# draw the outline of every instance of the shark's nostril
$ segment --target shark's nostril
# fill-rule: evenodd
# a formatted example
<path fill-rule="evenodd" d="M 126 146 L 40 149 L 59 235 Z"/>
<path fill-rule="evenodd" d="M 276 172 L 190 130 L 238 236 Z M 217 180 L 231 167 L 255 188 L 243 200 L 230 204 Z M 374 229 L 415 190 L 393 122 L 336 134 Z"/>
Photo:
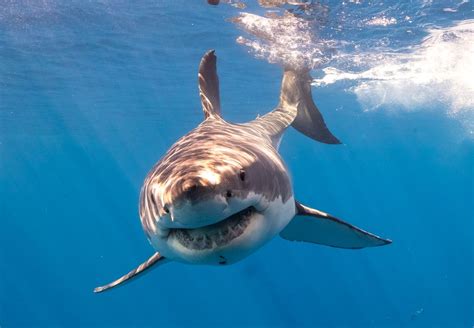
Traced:
<path fill-rule="evenodd" d="M 184 194 L 189 194 L 187 195 L 191 194 L 197 190 L 198 186 L 196 184 L 192 184 L 194 185 L 191 185 L 185 188 L 183 191 Z"/>
<path fill-rule="evenodd" d="M 182 195 L 185 199 L 192 200 L 196 199 L 202 189 L 198 184 L 194 183 L 190 184 L 186 184 L 184 188 L 182 190 Z"/>

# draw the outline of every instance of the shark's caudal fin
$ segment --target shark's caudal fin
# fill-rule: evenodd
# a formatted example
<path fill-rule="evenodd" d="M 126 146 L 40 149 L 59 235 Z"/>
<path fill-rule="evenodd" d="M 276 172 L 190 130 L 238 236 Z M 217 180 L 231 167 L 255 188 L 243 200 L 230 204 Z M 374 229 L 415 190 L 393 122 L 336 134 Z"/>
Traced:
<path fill-rule="evenodd" d="M 280 95 L 280 101 L 278 107 L 271 112 L 250 122 L 249 125 L 264 132 L 278 142 L 283 131 L 290 125 L 305 135 L 317 141 L 329 144 L 339 144 L 341 143 L 328 129 L 321 114 L 312 99 L 311 86 L 311 78 L 307 69 L 295 70 L 297 69 L 286 68 L 283 76 Z"/>
<path fill-rule="evenodd" d="M 219 82 L 216 65 L 217 58 L 216 58 L 214 50 L 210 50 L 202 57 L 199 68 L 198 77 L 199 92 L 204 113 L 206 119 L 210 117 L 211 118 L 220 117 L 221 115 L 220 103 Z"/>
<path fill-rule="evenodd" d="M 157 252 L 146 261 L 125 275 L 114 281 L 106 285 L 99 287 L 95 288 L 94 291 L 96 293 L 102 292 L 117 286 L 122 285 L 126 282 L 129 282 L 133 278 L 142 273 L 148 269 L 152 267 L 156 268 L 159 265 L 155 265 L 159 262 L 160 264 L 168 262 L 167 260 Z"/>
<path fill-rule="evenodd" d="M 284 109 L 296 107 L 297 111 L 296 116 L 291 125 L 300 132 L 314 140 L 329 144 L 339 144 L 341 143 L 328 129 L 321 114 L 313 101 L 311 90 L 311 77 L 308 70 L 301 70 L 285 69 L 281 90 L 279 107 Z"/>
<path fill-rule="evenodd" d="M 297 214 L 287 226 L 279 235 L 283 238 L 292 241 L 302 241 L 325 245 L 339 248 L 358 249 L 368 247 L 383 246 L 391 243 L 390 240 L 384 239 L 356 227 L 319 210 L 313 209 L 296 202 Z"/>

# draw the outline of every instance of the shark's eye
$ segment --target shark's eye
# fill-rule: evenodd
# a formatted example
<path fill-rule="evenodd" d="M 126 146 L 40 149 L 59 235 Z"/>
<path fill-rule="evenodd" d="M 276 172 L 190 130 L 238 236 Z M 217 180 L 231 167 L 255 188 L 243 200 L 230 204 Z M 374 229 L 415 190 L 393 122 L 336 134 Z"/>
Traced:
<path fill-rule="evenodd" d="M 239 173 L 239 178 L 240 176 L 241 181 L 245 181 L 245 172 L 242 168 Z"/>
<path fill-rule="evenodd" d="M 163 209 L 165 213 L 169 213 L 169 210 L 167 206 L 164 206 Z"/>
<path fill-rule="evenodd" d="M 226 197 L 230 198 L 231 196 L 232 198 L 232 191 L 231 190 L 227 190 L 226 195 Z"/>

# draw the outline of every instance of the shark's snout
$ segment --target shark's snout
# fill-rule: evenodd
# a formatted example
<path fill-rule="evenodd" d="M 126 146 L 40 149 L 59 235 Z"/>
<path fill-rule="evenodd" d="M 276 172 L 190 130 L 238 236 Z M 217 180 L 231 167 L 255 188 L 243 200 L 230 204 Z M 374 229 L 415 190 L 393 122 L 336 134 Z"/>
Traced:
<path fill-rule="evenodd" d="M 226 212 L 228 205 L 228 200 L 219 183 L 221 181 L 220 177 L 207 171 L 200 171 L 191 176 L 189 175 L 175 180 L 168 192 L 170 196 L 167 202 L 163 204 L 162 217 L 161 224 L 167 227 L 181 227 L 192 228 L 215 222 L 221 219 Z"/>
<path fill-rule="evenodd" d="M 214 223 L 222 219 L 224 214 L 228 208 L 228 204 L 226 200 L 220 197 L 216 197 L 214 198 L 192 203 L 188 201 L 182 201 L 177 207 L 174 203 L 169 205 L 169 209 L 170 227 L 195 228 Z"/>
<path fill-rule="evenodd" d="M 209 196 L 213 191 L 215 189 L 215 185 L 211 182 L 198 177 L 184 180 L 177 184 L 173 193 L 174 195 L 173 203 L 178 204 L 182 202 L 189 202 L 194 203 Z"/>

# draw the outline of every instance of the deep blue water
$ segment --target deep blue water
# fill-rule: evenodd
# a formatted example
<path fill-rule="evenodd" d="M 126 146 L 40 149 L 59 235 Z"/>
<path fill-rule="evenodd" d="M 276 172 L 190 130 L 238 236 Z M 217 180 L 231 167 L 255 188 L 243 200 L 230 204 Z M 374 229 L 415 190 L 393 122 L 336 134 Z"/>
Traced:
<path fill-rule="evenodd" d="M 210 267 L 169 263 L 125 286 L 100 295 L 92 293 L 93 288 L 120 276 L 146 259 L 153 251 L 142 231 L 137 211 L 139 191 L 146 173 L 174 141 L 201 122 L 202 115 L 197 88 L 197 66 L 204 51 L 216 48 L 224 118 L 241 123 L 271 110 L 278 102 L 281 67 L 255 57 L 234 40 L 243 33 L 225 19 L 236 15 L 239 9 L 223 4 L 215 8 L 202 1 L 182 0 L 131 2 L 4 1 L 0 10 L 0 327 L 107 326 L 207 327 L 211 326 L 368 327 L 472 327 L 474 323 L 474 140 L 463 122 L 433 107 L 410 111 L 386 110 L 364 111 L 356 96 L 339 83 L 313 89 L 313 96 L 332 131 L 345 143 L 339 147 L 317 143 L 289 128 L 281 145 L 281 153 L 292 173 L 297 199 L 394 241 L 391 246 L 353 251 L 287 241 L 277 238 L 246 259 L 232 266 Z M 452 15 L 436 7 L 424 20 L 436 19 L 436 26 L 449 26 L 462 19 L 473 18 L 471 7 Z"/>

